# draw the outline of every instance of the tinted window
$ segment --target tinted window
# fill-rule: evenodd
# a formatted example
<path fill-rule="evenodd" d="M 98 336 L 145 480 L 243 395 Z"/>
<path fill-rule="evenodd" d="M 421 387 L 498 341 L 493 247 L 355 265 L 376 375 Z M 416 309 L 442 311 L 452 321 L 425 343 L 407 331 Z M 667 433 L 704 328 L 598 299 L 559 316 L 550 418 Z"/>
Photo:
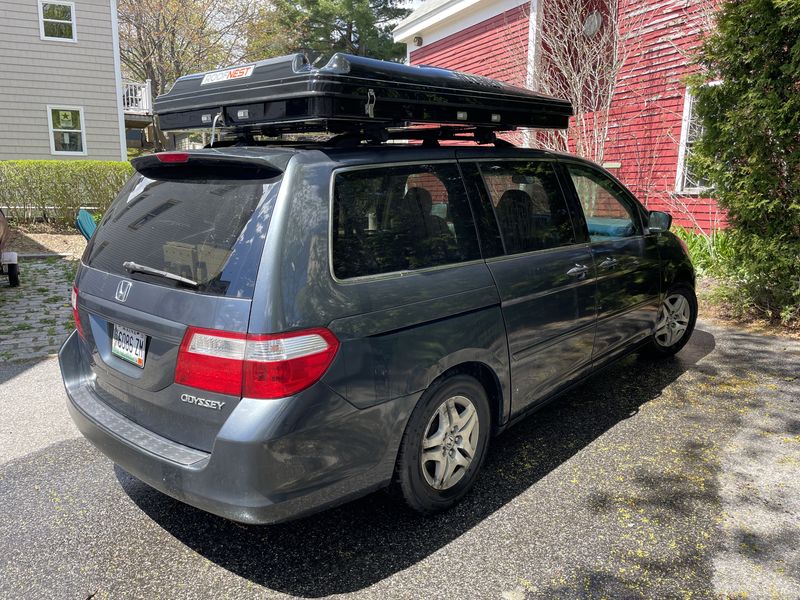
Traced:
<path fill-rule="evenodd" d="M 474 227 L 463 182 L 455 164 L 406 166 L 348 171 L 335 175 L 332 238 L 333 270 L 338 279 L 430 267 L 476 259 L 480 256 Z"/>
<path fill-rule="evenodd" d="M 479 163 L 481 173 L 490 196 L 501 231 L 506 253 L 511 254 L 556 247 L 574 243 L 574 232 L 567 208 L 555 173 L 551 164 L 543 162 L 500 162 L 496 163 Z"/>
<path fill-rule="evenodd" d="M 639 217 L 630 200 L 624 192 L 615 182 L 598 171 L 575 165 L 567 166 L 583 209 L 591 242 L 634 236 L 640 233 Z"/>
<path fill-rule="evenodd" d="M 106 213 L 84 256 L 85 261 L 89 266 L 108 272 L 129 276 L 122 264 L 128 261 L 172 273 L 198 282 L 198 292 L 240 297 L 251 297 L 267 224 L 251 218 L 261 202 L 268 198 L 272 201 L 278 188 L 277 180 L 154 180 L 137 174 L 126 186 Z M 133 278 L 164 285 L 176 285 L 170 280 L 137 273 Z"/>

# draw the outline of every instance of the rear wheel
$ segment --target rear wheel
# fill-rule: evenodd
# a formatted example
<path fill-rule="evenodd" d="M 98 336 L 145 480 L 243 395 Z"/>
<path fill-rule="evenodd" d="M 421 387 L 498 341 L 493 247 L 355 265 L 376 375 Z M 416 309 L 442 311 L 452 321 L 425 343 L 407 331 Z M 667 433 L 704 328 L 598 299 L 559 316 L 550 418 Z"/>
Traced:
<path fill-rule="evenodd" d="M 691 287 L 684 285 L 679 285 L 670 289 L 666 295 L 659 309 L 656 325 L 651 344 L 651 353 L 660 356 L 671 356 L 678 352 L 689 340 L 694 328 L 697 316 L 697 302 L 695 294 Z"/>
<path fill-rule="evenodd" d="M 400 493 L 411 508 L 423 514 L 431 514 L 451 507 L 461 499 L 473 485 L 486 453 L 490 430 L 490 412 L 486 392 L 478 381 L 466 375 L 459 375 L 441 381 L 425 392 L 409 421 L 401 445 L 396 472 L 396 477 Z"/>
<path fill-rule="evenodd" d="M 11 287 L 15 287 L 19 286 L 20 282 L 19 275 L 19 268 L 18 264 L 8 264 L 7 267 L 8 273 L 9 283 Z"/>

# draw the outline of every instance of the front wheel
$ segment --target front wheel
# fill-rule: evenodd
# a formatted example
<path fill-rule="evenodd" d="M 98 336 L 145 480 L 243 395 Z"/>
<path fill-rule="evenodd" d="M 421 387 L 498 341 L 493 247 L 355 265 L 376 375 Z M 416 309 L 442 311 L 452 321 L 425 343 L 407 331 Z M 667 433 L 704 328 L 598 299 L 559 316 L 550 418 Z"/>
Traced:
<path fill-rule="evenodd" d="M 396 480 L 401 494 L 410 508 L 423 514 L 430 514 L 449 508 L 458 502 L 473 485 L 486 453 L 491 425 L 490 411 L 486 391 L 478 381 L 466 375 L 457 375 L 437 383 L 426 391 L 411 416 L 401 444 L 396 471 Z"/>
<path fill-rule="evenodd" d="M 670 289 L 660 305 L 655 329 L 651 343 L 651 352 L 657 356 L 669 356 L 673 355 L 683 348 L 690 338 L 694 328 L 697 316 L 697 300 L 693 289 L 685 285 L 679 285 Z"/>

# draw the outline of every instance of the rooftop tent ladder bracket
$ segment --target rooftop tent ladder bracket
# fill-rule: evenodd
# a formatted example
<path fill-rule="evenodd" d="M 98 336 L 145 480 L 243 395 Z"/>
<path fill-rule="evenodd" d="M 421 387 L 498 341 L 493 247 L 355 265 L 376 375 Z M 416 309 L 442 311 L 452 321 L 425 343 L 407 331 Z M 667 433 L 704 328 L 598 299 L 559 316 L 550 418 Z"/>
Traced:
<path fill-rule="evenodd" d="M 365 107 L 365 112 L 367 116 L 371 119 L 375 117 L 375 111 L 376 97 L 373 89 L 369 89 L 367 96 L 367 101 Z"/>
<path fill-rule="evenodd" d="M 388 128 L 407 127 L 414 124 L 458 125 L 495 131 L 511 131 L 521 127 L 531 128 L 562 129 L 567 127 L 572 111 L 571 103 L 487 78 L 440 68 L 413 66 L 338 53 L 322 68 L 315 68 L 300 54 L 283 56 L 211 72 L 187 75 L 178 79 L 168 93 L 158 97 L 153 105 L 163 131 L 171 131 L 213 127 L 213 115 L 220 114 L 215 130 L 223 127 L 244 139 L 253 135 L 325 131 L 342 134 L 362 131 L 366 125 Z"/>
<path fill-rule="evenodd" d="M 215 142 L 217 125 L 220 118 L 224 118 L 223 113 L 221 109 L 216 115 L 214 115 L 212 123 L 211 132 L 210 146 L 213 147 Z M 224 126 L 224 120 L 223 121 L 222 126 Z"/>

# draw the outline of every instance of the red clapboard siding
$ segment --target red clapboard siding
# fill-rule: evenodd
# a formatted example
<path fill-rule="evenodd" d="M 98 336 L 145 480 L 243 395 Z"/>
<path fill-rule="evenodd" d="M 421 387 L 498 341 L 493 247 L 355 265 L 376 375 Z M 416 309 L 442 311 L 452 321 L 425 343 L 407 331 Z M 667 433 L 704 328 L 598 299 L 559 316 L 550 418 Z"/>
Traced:
<path fill-rule="evenodd" d="M 621 163 L 613 173 L 633 191 L 648 208 L 671 211 L 678 225 L 708 229 L 715 226 L 725 226 L 725 218 L 712 199 L 675 194 L 685 88 L 684 78 L 692 72 L 691 55 L 701 41 L 702 32 L 708 27 L 715 0 L 620 0 L 620 23 L 627 60 L 619 75 L 612 105 L 604 159 L 610 163 Z M 410 62 L 464 71 L 523 86 L 526 79 L 529 9 L 525 4 L 410 52 Z"/>
<path fill-rule="evenodd" d="M 528 23 L 527 5 L 522 5 L 449 36 L 431 43 L 410 53 L 410 64 L 421 64 L 457 70 L 488 77 L 516 85 L 524 85 L 526 77 Z"/>
<path fill-rule="evenodd" d="M 620 0 L 620 21 L 627 59 L 619 75 L 611 110 L 609 131 L 603 160 L 622 164 L 613 173 L 633 191 L 648 208 L 666 210 L 672 213 L 677 224 L 689 227 L 699 226 L 704 229 L 725 225 L 725 219 L 712 199 L 676 194 L 675 190 L 684 103 L 685 77 L 692 73 L 691 57 L 701 41 L 701 36 L 710 23 L 714 0 Z"/>

